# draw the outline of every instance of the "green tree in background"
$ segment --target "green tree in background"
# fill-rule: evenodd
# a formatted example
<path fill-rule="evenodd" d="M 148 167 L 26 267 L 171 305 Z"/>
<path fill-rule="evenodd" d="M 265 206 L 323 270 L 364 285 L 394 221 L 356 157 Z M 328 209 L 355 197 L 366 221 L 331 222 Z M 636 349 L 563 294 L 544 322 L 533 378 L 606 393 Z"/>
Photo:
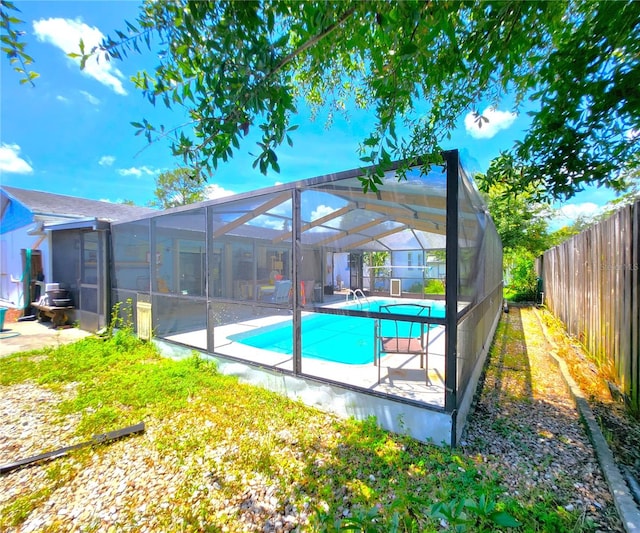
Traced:
<path fill-rule="evenodd" d="M 203 181 L 194 170 L 185 168 L 178 168 L 178 169 L 161 173 L 155 180 L 156 186 L 154 193 L 155 199 L 149 204 L 153 207 L 157 207 L 164 209 L 194 203 L 205 199 L 205 186 Z"/>
<path fill-rule="evenodd" d="M 611 202 L 610 209 L 604 211 L 604 215 L 607 216 L 620 207 L 640 201 L 640 167 L 629 172 L 625 177 L 625 181 L 627 186 L 623 194 Z"/>
<path fill-rule="evenodd" d="M 548 248 L 556 246 L 567 240 L 573 236 L 579 233 L 583 230 L 575 223 L 568 226 L 564 226 L 555 231 L 549 235 L 549 244 Z"/>
<path fill-rule="evenodd" d="M 548 204 L 538 202 L 534 187 L 530 186 L 516 195 L 510 191 L 509 185 L 502 183 L 498 184 L 490 182 L 485 175 L 476 175 L 475 179 L 487 202 L 488 208 L 502 241 L 504 277 L 506 285 L 505 296 L 510 299 L 519 300 L 533 300 L 536 294 L 537 280 L 534 266 L 536 258 L 553 244 L 548 231 L 548 218 L 551 210 Z"/>
<path fill-rule="evenodd" d="M 524 246 L 534 254 L 539 254 L 548 248 L 548 216 L 551 210 L 548 204 L 537 203 L 532 192 L 524 191 L 517 195 L 510 193 L 505 185 L 497 185 L 490 188 L 485 194 L 490 212 L 502 241 L 504 249 L 515 249 Z"/>
<path fill-rule="evenodd" d="M 598 223 L 608 218 L 618 210 L 627 205 L 640 201 L 640 169 L 636 169 L 623 177 L 626 185 L 624 191 L 618 197 L 611 201 L 599 212 L 592 215 L 582 215 L 576 218 L 571 224 L 556 231 L 550 235 L 551 241 L 550 246 L 554 246 L 560 243 Z"/>
<path fill-rule="evenodd" d="M 599 215 L 592 217 L 579 217 L 571 224 L 552 232 L 549 228 L 549 221 L 553 215 L 553 210 L 548 202 L 540 202 L 535 186 L 530 184 L 516 195 L 508 184 L 508 180 L 494 181 L 484 174 L 479 174 L 474 177 L 479 188 L 486 198 L 487 205 L 503 244 L 503 262 L 505 273 L 506 289 L 505 293 L 508 298 L 519 300 L 531 300 L 535 296 L 537 285 L 537 278 L 534 267 L 536 258 L 545 251 L 559 244 L 609 216 L 619 207 L 636 200 L 640 197 L 640 170 L 625 177 L 625 192 Z M 510 164 L 507 171 L 519 175 L 522 169 Z M 494 160 L 487 174 L 496 171 Z"/>

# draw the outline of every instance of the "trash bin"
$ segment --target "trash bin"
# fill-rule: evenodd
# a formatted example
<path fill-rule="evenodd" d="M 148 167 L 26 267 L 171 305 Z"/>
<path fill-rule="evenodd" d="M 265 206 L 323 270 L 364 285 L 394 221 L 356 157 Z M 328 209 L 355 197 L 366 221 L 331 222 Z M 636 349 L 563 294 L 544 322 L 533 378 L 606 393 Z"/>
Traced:
<path fill-rule="evenodd" d="M 536 282 L 536 304 L 539 305 L 543 305 L 544 303 L 544 285 L 543 280 L 541 277 L 537 277 Z"/>
<path fill-rule="evenodd" d="M 8 308 L 0 307 L 0 330 L 1 332 L 4 328 L 4 324 L 5 316 L 7 309 Z"/>

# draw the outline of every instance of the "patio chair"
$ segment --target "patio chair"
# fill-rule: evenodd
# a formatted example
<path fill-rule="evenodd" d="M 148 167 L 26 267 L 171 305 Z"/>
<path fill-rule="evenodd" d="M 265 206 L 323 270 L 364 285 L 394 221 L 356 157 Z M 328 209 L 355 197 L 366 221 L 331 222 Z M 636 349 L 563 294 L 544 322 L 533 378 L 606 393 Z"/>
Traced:
<path fill-rule="evenodd" d="M 378 365 L 378 385 L 381 381 L 381 354 L 410 354 L 420 355 L 420 368 L 425 368 L 425 379 L 426 385 L 431 385 L 428 366 L 429 324 L 408 321 L 405 317 L 378 319 L 374 320 L 374 365 Z M 427 305 L 407 303 L 380 305 L 380 313 L 398 314 L 429 317 L 431 313 L 431 306 Z"/>
<path fill-rule="evenodd" d="M 313 303 L 314 299 L 314 294 L 315 280 L 306 280 L 301 283 L 301 288 L 302 300 L 304 306 L 308 303 Z"/>
<path fill-rule="evenodd" d="M 281 280 L 275 282 L 275 286 L 272 301 L 277 304 L 288 303 L 291 286 L 291 280 Z"/>

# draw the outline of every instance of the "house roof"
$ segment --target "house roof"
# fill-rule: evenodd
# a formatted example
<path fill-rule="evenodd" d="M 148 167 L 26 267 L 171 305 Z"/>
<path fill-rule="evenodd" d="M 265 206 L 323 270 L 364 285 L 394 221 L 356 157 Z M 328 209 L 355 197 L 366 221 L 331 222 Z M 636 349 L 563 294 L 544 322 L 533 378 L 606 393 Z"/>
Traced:
<path fill-rule="evenodd" d="M 0 187 L 9 197 L 20 203 L 31 211 L 35 215 L 46 216 L 52 216 L 56 218 L 68 218 L 72 219 L 89 217 L 112 222 L 140 216 L 156 210 L 148 208 L 87 199 L 39 191 L 4 186 Z"/>

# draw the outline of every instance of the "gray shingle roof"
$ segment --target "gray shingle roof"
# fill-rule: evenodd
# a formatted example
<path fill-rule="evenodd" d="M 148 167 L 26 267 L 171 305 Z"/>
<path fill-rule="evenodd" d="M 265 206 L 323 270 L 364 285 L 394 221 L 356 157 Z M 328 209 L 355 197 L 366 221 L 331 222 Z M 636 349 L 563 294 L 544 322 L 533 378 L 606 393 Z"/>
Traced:
<path fill-rule="evenodd" d="M 137 217 L 156 210 L 148 208 L 87 199 L 39 191 L 2 186 L 3 190 L 16 200 L 21 203 L 36 215 L 52 215 L 67 218 L 95 218 L 112 222 Z"/>

